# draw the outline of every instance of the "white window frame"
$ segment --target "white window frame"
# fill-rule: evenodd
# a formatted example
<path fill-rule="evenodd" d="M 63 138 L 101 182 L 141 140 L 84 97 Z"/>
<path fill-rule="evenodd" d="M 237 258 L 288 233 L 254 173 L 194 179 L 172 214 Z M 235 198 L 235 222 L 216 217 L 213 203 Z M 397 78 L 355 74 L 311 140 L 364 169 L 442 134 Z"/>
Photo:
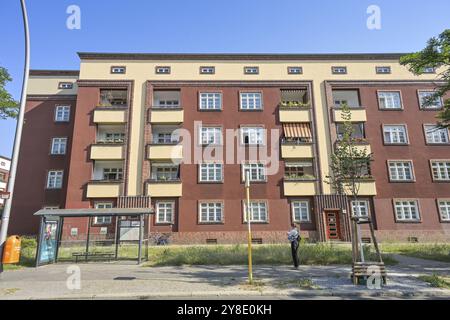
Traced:
<path fill-rule="evenodd" d="M 358 217 L 364 218 L 368 218 L 370 215 L 370 205 L 368 200 L 360 199 L 355 200 L 357 201 L 353 200 L 351 202 L 351 208 L 352 216 L 360 216 Z M 359 207 L 359 211 L 358 209 L 359 214 L 357 215 L 356 208 L 357 207 Z M 363 209 L 363 211 L 360 210 Z"/>
<path fill-rule="evenodd" d="M 54 121 L 57 122 L 69 122 L 70 120 L 70 110 L 71 106 L 69 105 L 57 105 L 55 108 L 55 114 Z"/>
<path fill-rule="evenodd" d="M 171 72 L 171 67 L 169 66 L 156 66 L 155 69 L 155 73 L 158 74 L 170 74 Z"/>
<path fill-rule="evenodd" d="M 434 181 L 450 181 L 450 160 L 430 160 L 431 166 L 431 173 Z M 437 175 L 434 174 L 437 173 Z"/>
<path fill-rule="evenodd" d="M 348 71 L 346 66 L 332 66 L 332 74 L 336 74 L 339 75 L 343 74 L 347 74 Z"/>
<path fill-rule="evenodd" d="M 174 217 L 175 211 L 175 202 L 173 201 L 156 201 L 155 204 L 156 211 L 156 215 L 155 220 L 157 224 L 173 224 Z M 164 210 L 164 212 L 162 212 L 163 218 L 163 220 L 160 219 L 160 214 L 161 214 L 160 210 Z M 167 213 L 167 209 L 170 207 L 171 213 Z M 159 205 L 163 205 L 162 209 Z"/>
<path fill-rule="evenodd" d="M 215 74 L 215 67 L 213 66 L 201 66 L 200 69 L 200 74 Z"/>
<path fill-rule="evenodd" d="M 114 74 L 125 74 L 126 72 L 126 67 L 124 66 L 112 66 L 111 69 L 111 73 Z"/>
<path fill-rule="evenodd" d="M 439 211 L 441 221 L 448 222 L 450 222 L 450 199 L 437 199 Z"/>
<path fill-rule="evenodd" d="M 267 181 L 267 177 L 266 166 L 264 162 L 248 162 L 242 164 L 242 181 L 246 181 L 245 180 L 246 171 L 249 170 L 250 172 L 250 181 L 253 182 L 265 182 Z M 257 178 L 252 178 L 255 177 Z"/>
<path fill-rule="evenodd" d="M 379 74 L 391 74 L 392 70 L 393 69 L 389 66 L 376 66 L 376 73 Z"/>
<path fill-rule="evenodd" d="M 199 181 L 202 182 L 223 182 L 223 163 L 211 162 L 209 163 L 200 163 L 199 166 Z M 206 179 L 202 178 L 204 177 L 203 173 L 205 170 L 205 173 Z M 209 178 L 212 177 L 211 179 Z"/>
<path fill-rule="evenodd" d="M 198 206 L 198 222 L 201 223 L 207 224 L 222 223 L 224 218 L 224 203 L 220 201 L 199 201 Z M 204 208 L 206 211 L 206 215 L 204 220 L 203 212 Z"/>
<path fill-rule="evenodd" d="M 46 188 L 49 189 L 61 189 L 63 185 L 64 170 L 49 170 L 47 174 L 47 179 Z"/>
<path fill-rule="evenodd" d="M 94 224 L 111 224 L 112 222 L 112 216 L 95 216 L 94 219 Z M 96 203 L 95 204 L 95 209 L 106 209 L 113 208 L 113 203 L 111 202 L 98 202 Z"/>
<path fill-rule="evenodd" d="M 58 85 L 58 89 L 62 89 L 64 90 L 69 89 L 73 89 L 73 83 L 69 82 L 60 82 Z"/>
<path fill-rule="evenodd" d="M 53 155 L 65 155 L 67 150 L 67 137 L 54 137 L 56 138 L 52 138 L 51 153 Z"/>
<path fill-rule="evenodd" d="M 266 135 L 265 129 L 264 127 L 254 126 L 241 126 L 239 131 L 240 133 L 240 141 L 241 145 L 265 145 Z M 248 143 L 245 143 L 245 136 L 249 136 Z"/>
<path fill-rule="evenodd" d="M 401 222 L 420 222 L 420 210 L 418 200 L 414 199 L 394 199 L 394 209 L 395 217 L 396 221 Z M 415 211 L 415 217 L 413 217 L 413 213 L 412 209 L 416 210 Z"/>
<path fill-rule="evenodd" d="M 389 178 L 391 182 L 414 182 L 415 178 L 412 160 L 388 160 L 388 164 Z M 406 178 L 408 169 L 410 174 L 410 179 Z M 395 170 L 394 175 L 392 170 Z M 404 165 L 407 164 L 409 165 Z"/>
<path fill-rule="evenodd" d="M 199 95 L 199 110 L 222 110 L 222 93 L 218 92 L 200 92 Z"/>
<path fill-rule="evenodd" d="M 244 74 L 250 74 L 254 75 L 259 74 L 259 67 L 257 66 L 245 66 L 244 69 Z"/>
<path fill-rule="evenodd" d="M 295 75 L 303 74 L 303 67 L 299 66 L 291 66 L 289 67 L 288 68 L 288 74 Z"/>
<path fill-rule="evenodd" d="M 383 91 L 381 90 L 377 92 L 379 107 L 382 110 L 403 110 L 403 103 L 401 93 L 401 91 Z"/>
<path fill-rule="evenodd" d="M 438 110 L 442 109 L 443 105 L 443 101 L 440 97 L 436 99 L 436 103 L 437 102 L 439 101 L 439 105 L 435 105 L 429 106 L 424 107 L 423 104 L 424 96 L 423 96 L 425 93 L 425 97 L 436 93 L 436 91 L 432 90 L 418 90 L 418 96 L 420 108 L 422 110 Z"/>
<path fill-rule="evenodd" d="M 103 168 L 102 171 L 103 180 L 114 181 L 119 181 L 123 179 L 123 168 L 112 167 L 110 168 Z M 105 179 L 105 175 L 107 175 L 108 174 L 115 174 L 116 178 L 114 179 Z"/>
<path fill-rule="evenodd" d="M 263 97 L 262 92 L 240 92 L 240 110 L 251 110 L 249 111 L 258 110 L 263 110 Z"/>
<path fill-rule="evenodd" d="M 428 144 L 449 144 L 450 140 L 449 134 L 449 130 L 446 128 L 440 128 L 436 125 L 430 124 L 425 124 L 424 127 L 424 132 L 427 145 Z M 442 131 L 444 134 L 444 139 L 445 141 L 442 140 Z"/>
<path fill-rule="evenodd" d="M 250 221 L 253 223 L 267 223 L 269 219 L 268 216 L 269 218 L 268 202 L 265 200 L 252 200 L 254 201 L 250 201 Z M 247 222 L 247 215 L 246 213 L 247 205 L 246 201 L 243 201 L 243 210 L 244 222 Z M 256 210 L 257 208 L 258 219 L 255 219 L 255 215 L 254 206 L 257 206 Z M 263 212 L 265 216 L 265 219 L 262 219 L 263 215 Z M 264 208 L 265 212 L 261 211 L 264 206 Z M 263 203 L 264 205 L 263 207 L 262 205 Z"/>
<path fill-rule="evenodd" d="M 222 135 L 222 127 L 218 126 L 203 126 L 205 127 L 200 126 L 199 129 L 199 144 L 202 145 L 222 145 L 223 136 Z"/>
<path fill-rule="evenodd" d="M 409 140 L 407 128 L 405 124 L 392 125 L 388 124 L 390 125 L 383 125 L 383 138 L 384 144 L 405 145 L 409 144 Z M 389 134 L 389 140 L 386 139 L 386 134 Z M 402 136 L 404 141 L 400 141 Z"/>
<path fill-rule="evenodd" d="M 292 217 L 292 221 L 295 222 L 311 222 L 310 205 L 310 201 L 308 200 L 293 200 L 291 203 Z M 298 219 L 297 216 L 297 210 L 298 212 Z M 305 215 L 306 212 L 306 217 Z"/>

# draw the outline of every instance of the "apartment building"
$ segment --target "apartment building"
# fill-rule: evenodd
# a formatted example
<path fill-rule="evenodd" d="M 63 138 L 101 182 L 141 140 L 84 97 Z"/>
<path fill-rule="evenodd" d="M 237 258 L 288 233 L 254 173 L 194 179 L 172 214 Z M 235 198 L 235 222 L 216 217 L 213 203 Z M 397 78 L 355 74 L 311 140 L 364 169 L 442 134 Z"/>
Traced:
<path fill-rule="evenodd" d="M 5 191 L 7 190 L 7 186 L 9 175 L 10 168 L 11 164 L 11 159 L 8 158 L 0 155 L 0 193 L 1 191 Z M 4 200 L 0 198 L 0 209 L 2 209 L 4 205 Z"/>
<path fill-rule="evenodd" d="M 304 236 L 316 241 L 350 241 L 350 217 L 355 212 L 372 217 L 379 239 L 430 241 L 450 239 L 450 162 L 449 131 L 436 127 L 436 115 L 444 103 L 439 100 L 432 106 L 424 107 L 423 100 L 435 90 L 438 71 L 428 68 L 422 76 L 415 76 L 399 64 L 400 54 L 148 54 L 80 53 L 80 71 L 32 70 L 31 75 L 10 232 L 24 234 L 37 234 L 39 220 L 32 214 L 43 208 L 63 208 L 70 209 L 153 206 L 155 212 L 148 227 L 151 232 L 170 234 L 173 243 L 230 243 L 246 241 L 244 174 L 249 171 L 251 179 L 251 215 L 254 241 L 263 243 L 284 241 L 291 222 L 299 223 Z M 360 181 L 359 198 L 355 201 L 336 193 L 327 182 L 331 155 L 342 135 L 341 105 L 350 105 L 355 136 L 362 147 L 373 153 L 373 161 L 367 169 L 367 176 Z M 64 232 L 76 236 L 86 232 L 86 221 L 66 221 Z M 114 218 L 98 217 L 91 224 L 103 233 L 114 228 Z M 236 152 L 230 156 L 227 149 L 231 144 Z M 265 158 L 257 151 L 265 148 Z M 240 149 L 244 158 L 237 158 Z"/>

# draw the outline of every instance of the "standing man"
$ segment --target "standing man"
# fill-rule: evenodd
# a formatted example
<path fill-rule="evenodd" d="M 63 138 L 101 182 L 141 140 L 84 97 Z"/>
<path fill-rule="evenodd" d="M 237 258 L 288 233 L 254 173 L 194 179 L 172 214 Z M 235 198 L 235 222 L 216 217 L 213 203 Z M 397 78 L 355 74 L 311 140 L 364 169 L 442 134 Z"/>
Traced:
<path fill-rule="evenodd" d="M 291 249 L 294 266 L 297 270 L 299 265 L 298 250 L 300 238 L 300 234 L 298 229 L 295 224 L 291 224 L 291 229 L 288 233 L 288 239 L 291 243 Z"/>

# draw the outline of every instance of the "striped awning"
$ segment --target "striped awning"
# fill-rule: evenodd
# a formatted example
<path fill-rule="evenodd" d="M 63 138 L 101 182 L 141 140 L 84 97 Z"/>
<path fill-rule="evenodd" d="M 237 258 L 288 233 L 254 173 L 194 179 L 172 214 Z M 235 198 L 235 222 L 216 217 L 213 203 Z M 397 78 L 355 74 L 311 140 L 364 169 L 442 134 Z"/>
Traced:
<path fill-rule="evenodd" d="M 312 136 L 311 127 L 309 123 L 283 123 L 283 127 L 284 135 L 287 138 L 312 138 Z"/>

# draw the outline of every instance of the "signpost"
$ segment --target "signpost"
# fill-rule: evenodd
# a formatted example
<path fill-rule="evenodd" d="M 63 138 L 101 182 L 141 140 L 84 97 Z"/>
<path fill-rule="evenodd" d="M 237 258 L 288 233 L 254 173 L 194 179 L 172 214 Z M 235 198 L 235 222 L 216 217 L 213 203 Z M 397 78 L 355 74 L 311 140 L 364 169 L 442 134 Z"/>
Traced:
<path fill-rule="evenodd" d="M 251 227 L 250 206 L 250 173 L 251 172 L 247 171 L 245 177 L 246 200 L 246 214 L 248 230 L 248 263 L 249 283 L 253 285 L 252 261 L 252 240 Z"/>

